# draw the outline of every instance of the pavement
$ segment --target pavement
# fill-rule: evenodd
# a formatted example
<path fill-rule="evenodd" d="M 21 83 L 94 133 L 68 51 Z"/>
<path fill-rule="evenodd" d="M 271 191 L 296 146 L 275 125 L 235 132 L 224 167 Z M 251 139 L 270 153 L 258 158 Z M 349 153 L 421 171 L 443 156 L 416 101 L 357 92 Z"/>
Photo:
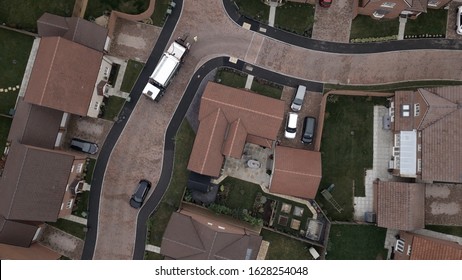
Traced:
<path fill-rule="evenodd" d="M 388 163 L 390 159 L 390 152 L 392 151 L 393 135 L 392 130 L 386 130 L 382 128 L 382 117 L 388 114 L 388 109 L 382 106 L 374 106 L 373 135 L 373 164 L 372 169 L 366 170 L 365 183 L 365 197 L 354 197 L 354 220 L 364 222 L 364 214 L 367 212 L 374 212 L 374 192 L 373 183 L 377 178 L 386 181 L 392 180 L 393 176 L 388 171 Z"/>
<path fill-rule="evenodd" d="M 407 18 L 405 17 L 399 17 L 399 28 L 398 35 L 397 39 L 399 40 L 403 40 L 404 38 L 405 27 L 407 22 Z"/>
<path fill-rule="evenodd" d="M 278 5 L 277 3 L 271 2 L 270 3 L 270 7 L 269 14 L 268 25 L 272 27 L 274 27 L 275 19 L 276 9 Z"/>

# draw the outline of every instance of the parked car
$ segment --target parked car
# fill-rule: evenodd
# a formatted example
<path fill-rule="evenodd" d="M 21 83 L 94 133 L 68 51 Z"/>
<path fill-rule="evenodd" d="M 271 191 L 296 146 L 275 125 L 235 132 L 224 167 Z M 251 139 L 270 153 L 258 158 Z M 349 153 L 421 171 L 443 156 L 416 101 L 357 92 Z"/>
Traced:
<path fill-rule="evenodd" d="M 456 33 L 460 35 L 462 35 L 462 6 L 459 6 L 457 11 L 456 26 Z"/>
<path fill-rule="evenodd" d="M 302 138 L 301 136 L 301 141 L 306 144 L 311 144 L 313 140 L 314 136 L 316 119 L 312 117 L 305 117 L 304 120 Z"/>
<path fill-rule="evenodd" d="M 288 114 L 285 131 L 285 137 L 289 139 L 291 139 L 295 138 L 296 134 L 296 128 L 298 119 L 298 115 L 297 113 L 289 112 Z"/>
<path fill-rule="evenodd" d="M 332 0 L 319 0 L 320 7 L 321 6 L 327 8 L 331 6 L 332 2 Z"/>
<path fill-rule="evenodd" d="M 95 143 L 77 138 L 73 138 L 71 141 L 71 143 L 70 147 L 75 150 L 90 154 L 96 154 L 98 151 L 98 145 Z"/>
<path fill-rule="evenodd" d="M 135 192 L 131 197 L 130 201 L 130 205 L 134 208 L 137 209 L 141 207 L 151 187 L 151 182 L 147 181 L 149 180 L 142 179 L 138 184 L 137 188 Z"/>
<path fill-rule="evenodd" d="M 302 85 L 299 85 L 291 105 L 291 109 L 296 112 L 301 110 L 301 108 L 303 104 L 306 91 L 306 87 Z"/>

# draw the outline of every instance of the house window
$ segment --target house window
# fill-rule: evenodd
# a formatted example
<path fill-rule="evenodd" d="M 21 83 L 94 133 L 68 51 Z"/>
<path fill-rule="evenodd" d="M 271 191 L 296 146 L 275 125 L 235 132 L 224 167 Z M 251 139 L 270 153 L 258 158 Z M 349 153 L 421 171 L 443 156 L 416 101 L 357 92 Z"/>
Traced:
<path fill-rule="evenodd" d="M 66 207 L 66 209 L 70 209 L 71 208 L 73 203 L 73 199 L 72 199 L 68 201 Z"/>
<path fill-rule="evenodd" d="M 66 185 L 66 190 L 65 191 L 67 192 L 69 188 L 69 184 Z"/>
<path fill-rule="evenodd" d="M 417 146 L 419 153 L 421 150 L 421 144 L 417 144 L 419 145 Z"/>
<path fill-rule="evenodd" d="M 408 245 L 407 254 L 409 257 L 411 254 L 411 245 Z"/>
<path fill-rule="evenodd" d="M 418 137 L 421 138 L 421 131 L 418 131 Z"/>
<path fill-rule="evenodd" d="M 76 166 L 72 165 L 71 172 L 72 174 L 74 171 L 74 167 Z"/>
<path fill-rule="evenodd" d="M 438 0 L 429 0 L 428 2 L 428 6 L 433 7 L 437 7 L 440 3 L 440 1 Z"/>
<path fill-rule="evenodd" d="M 420 112 L 420 105 L 421 104 L 417 103 L 415 104 L 414 105 L 414 116 L 419 116 Z"/>
<path fill-rule="evenodd" d="M 381 7 L 390 8 L 395 8 L 393 7 L 397 4 L 393 2 L 384 2 L 381 6 Z"/>
<path fill-rule="evenodd" d="M 417 166 L 417 171 L 420 172 L 421 172 L 422 166 L 421 159 L 418 159 Z"/>
<path fill-rule="evenodd" d="M 81 173 L 83 168 L 83 163 L 81 163 L 77 165 L 77 168 L 76 173 Z"/>
<path fill-rule="evenodd" d="M 405 117 L 409 117 L 410 115 L 410 105 L 406 104 L 402 105 L 402 116 Z"/>
<path fill-rule="evenodd" d="M 397 251 L 401 253 L 405 252 L 404 251 L 404 240 L 400 239 L 399 238 L 396 242 L 395 249 L 395 251 Z"/>

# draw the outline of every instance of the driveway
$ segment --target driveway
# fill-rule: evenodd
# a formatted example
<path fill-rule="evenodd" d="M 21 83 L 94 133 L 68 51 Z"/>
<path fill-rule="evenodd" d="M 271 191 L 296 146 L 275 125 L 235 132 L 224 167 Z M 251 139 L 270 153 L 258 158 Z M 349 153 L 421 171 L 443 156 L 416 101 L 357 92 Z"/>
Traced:
<path fill-rule="evenodd" d="M 252 43 L 253 32 L 236 25 L 224 11 L 222 0 L 205 0 L 201 1 L 184 1 L 182 13 L 172 38 L 177 38 L 189 33 L 189 38 L 196 38 L 184 64 L 159 103 L 153 102 L 141 96 L 112 152 L 106 170 L 103 182 L 99 210 L 98 233 L 93 258 L 98 259 L 132 259 L 135 239 L 137 211 L 129 207 L 128 200 L 140 178 L 145 178 L 151 181 L 154 189 L 158 182 L 162 168 L 165 132 L 172 116 L 195 70 L 208 60 L 217 56 L 228 55 L 243 60 Z M 262 36 L 261 47 L 254 56 L 258 66 L 290 76 L 309 80 L 358 84 L 372 84 L 420 79 L 459 79 L 462 62 L 462 51 L 430 50 L 409 51 L 359 55 L 326 53 L 299 48 Z"/>
<path fill-rule="evenodd" d="M 462 5 L 462 1 L 457 0 L 459 1 L 452 1 L 449 5 L 446 33 L 446 38 L 453 39 L 462 39 L 462 35 L 458 35 L 456 32 L 456 24 L 457 8 Z"/>
<path fill-rule="evenodd" d="M 438 225 L 447 225 L 462 226 L 462 189 L 460 185 L 444 184 L 435 184 L 431 185 L 427 185 L 425 192 L 425 224 Z"/>
<path fill-rule="evenodd" d="M 334 0 L 329 8 L 320 7 L 318 0 L 316 6 L 312 36 L 313 39 L 327 41 L 348 43 L 350 38 L 350 33 L 353 11 L 353 0 Z"/>

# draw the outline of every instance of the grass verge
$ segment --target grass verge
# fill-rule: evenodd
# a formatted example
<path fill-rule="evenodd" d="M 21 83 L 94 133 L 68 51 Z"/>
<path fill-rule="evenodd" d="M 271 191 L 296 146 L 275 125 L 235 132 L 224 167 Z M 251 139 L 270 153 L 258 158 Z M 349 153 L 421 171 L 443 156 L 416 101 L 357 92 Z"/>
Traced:
<path fill-rule="evenodd" d="M 96 163 L 96 159 L 90 158 L 88 158 L 88 162 L 86 166 L 86 170 L 85 181 L 86 183 L 91 184 L 92 178 L 93 178 L 93 174 Z"/>
<path fill-rule="evenodd" d="M 301 35 L 307 36 L 311 36 L 312 29 L 314 21 L 315 6 L 311 4 L 307 4 L 288 2 L 282 6 L 281 6 L 276 9 L 275 22 L 275 27 L 295 33 Z"/>
<path fill-rule="evenodd" d="M 83 192 L 77 195 L 76 206 L 75 210 L 72 211 L 72 214 L 80 217 L 87 218 L 88 211 L 88 207 L 90 192 L 88 191 L 83 191 Z M 86 214 L 81 215 L 84 211 Z"/>
<path fill-rule="evenodd" d="M 144 67 L 144 63 L 138 62 L 134 60 L 129 60 L 127 64 L 126 70 L 124 75 L 120 89 L 122 91 L 130 93 L 134 85 L 137 80 L 139 75 Z"/>
<path fill-rule="evenodd" d="M 153 25 L 161 27 L 164 25 L 166 18 L 166 12 L 169 6 L 170 0 L 156 0 L 154 12 L 151 17 L 152 21 L 153 21 Z"/>
<path fill-rule="evenodd" d="M 346 225 L 332 224 L 330 231 L 329 242 L 327 248 L 327 254 L 326 259 L 331 260 L 382 260 L 386 259 L 387 251 L 384 247 L 385 236 L 386 234 L 386 229 L 368 225 Z"/>
<path fill-rule="evenodd" d="M 53 223 L 48 222 L 48 224 L 74 236 L 79 238 L 83 240 L 85 240 L 85 236 L 86 234 L 83 229 L 87 227 L 86 226 L 75 222 L 63 219 L 58 219 L 57 222 Z"/>
<path fill-rule="evenodd" d="M 386 19 L 379 20 L 375 20 L 368 16 L 362 15 L 358 15 L 352 22 L 350 34 L 350 39 L 364 38 L 375 37 L 384 37 L 398 34 L 399 26 L 399 20 L 397 19 L 386 20 Z"/>
<path fill-rule="evenodd" d="M 220 83 L 227 86 L 237 88 L 244 88 L 246 83 L 247 75 L 247 74 L 232 69 L 224 68 L 220 68 L 217 72 L 216 76 L 215 77 L 215 82 Z"/>
<path fill-rule="evenodd" d="M 332 220 L 351 221 L 353 217 L 353 195 L 358 196 L 364 196 L 365 192 L 364 182 L 365 170 L 372 167 L 373 155 L 373 106 L 377 104 L 386 104 L 386 98 L 378 98 L 355 96 L 342 96 L 332 95 L 326 106 L 326 111 L 322 139 L 321 151 L 322 155 L 322 173 L 323 175 L 320 186 L 320 190 L 326 188 L 331 184 L 336 184 L 332 194 L 335 200 L 343 207 L 344 211 L 339 213 L 318 193 L 316 200 Z"/>
<path fill-rule="evenodd" d="M 102 15 L 106 12 L 110 12 L 110 11 L 114 10 L 129 14 L 139 14 L 145 11 L 148 7 L 150 1 L 142 0 L 126 0 L 122 1 L 118 0 L 89 0 L 88 3 L 85 15 L 85 18 L 90 19 L 94 19 Z"/>
<path fill-rule="evenodd" d="M 462 81 L 444 80 L 436 80 L 432 81 L 411 81 L 379 85 L 362 86 L 360 85 L 357 86 L 353 85 L 347 85 L 325 84 L 324 87 L 324 93 L 325 93 L 331 90 L 356 90 L 369 91 L 386 92 L 390 92 L 398 90 L 414 90 L 420 88 L 424 88 L 444 86 L 449 86 L 462 85 Z"/>
<path fill-rule="evenodd" d="M 165 229 L 172 213 L 177 210 L 180 204 L 186 184 L 188 179 L 189 171 L 186 169 L 194 141 L 195 136 L 194 132 L 187 121 L 183 120 L 175 138 L 175 154 L 174 167 L 170 183 L 158 208 L 148 221 L 149 235 L 148 243 L 156 246 L 160 246 Z"/>
<path fill-rule="evenodd" d="M 110 96 L 105 102 L 103 117 L 104 119 L 112 121 L 118 116 L 126 100 L 126 99 L 120 97 L 114 96 Z"/>
<path fill-rule="evenodd" d="M 239 9 L 239 13 L 244 16 L 254 19 L 261 22 L 266 23 L 268 22 L 269 14 L 270 7 L 262 2 L 261 0 L 236 0 L 233 2 L 235 2 Z"/>
<path fill-rule="evenodd" d="M 145 254 L 145 258 L 143 259 L 148 260 L 164 260 L 164 257 L 160 254 L 159 254 L 152 252 L 146 251 Z"/>

